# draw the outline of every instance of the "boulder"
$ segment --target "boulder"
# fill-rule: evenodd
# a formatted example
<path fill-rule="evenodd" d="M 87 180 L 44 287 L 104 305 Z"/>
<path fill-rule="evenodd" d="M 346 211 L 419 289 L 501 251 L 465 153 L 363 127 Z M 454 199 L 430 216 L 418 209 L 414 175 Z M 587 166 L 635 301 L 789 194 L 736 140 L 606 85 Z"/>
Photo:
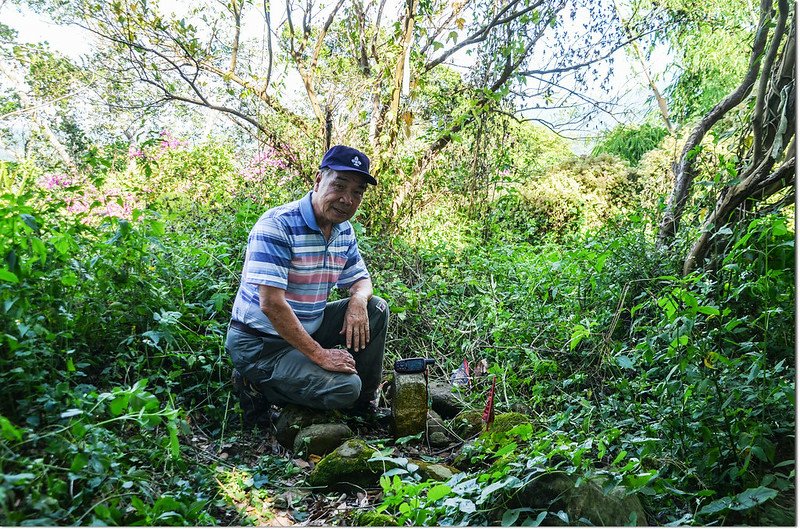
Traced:
<path fill-rule="evenodd" d="M 302 453 L 306 455 L 314 454 L 321 456 L 326 455 L 342 444 L 345 440 L 353 437 L 353 433 L 349 427 L 343 424 L 321 423 L 308 426 L 300 430 L 295 437 L 293 449 L 294 453 Z"/>
<path fill-rule="evenodd" d="M 275 436 L 279 443 L 284 447 L 290 450 L 294 448 L 295 439 L 299 431 L 310 425 L 324 423 L 329 421 L 326 413 L 318 410 L 292 405 L 287 405 L 282 410 L 278 419 L 275 424 L 276 431 Z"/>
<path fill-rule="evenodd" d="M 542 474 L 525 485 L 512 499 L 514 506 L 539 510 L 546 509 L 551 513 L 543 520 L 542 525 L 573 525 L 622 526 L 630 525 L 647 526 L 647 521 L 643 506 L 637 495 L 627 493 L 626 489 L 620 486 L 604 491 L 602 478 L 585 481 L 576 486 L 579 477 L 559 472 L 552 472 Z M 553 514 L 562 511 L 569 517 L 566 522 Z"/>
<path fill-rule="evenodd" d="M 483 430 L 484 426 L 482 418 L 482 412 L 477 410 L 464 410 L 454 417 L 450 423 L 450 429 L 458 435 L 462 439 L 468 439 L 477 435 Z"/>
<path fill-rule="evenodd" d="M 463 409 L 463 405 L 454 392 L 454 387 L 447 383 L 436 381 L 431 381 L 428 386 L 428 390 L 431 402 L 431 408 L 435 411 L 442 417 L 446 419 L 450 419 L 454 417 Z"/>
<path fill-rule="evenodd" d="M 339 490 L 349 490 L 359 487 L 363 488 L 374 487 L 385 470 L 383 462 L 368 462 L 376 450 L 370 447 L 362 439 L 350 439 L 320 460 L 309 475 L 308 482 L 311 486 L 319 486 Z"/>
<path fill-rule="evenodd" d="M 414 435 L 425 430 L 427 413 L 427 392 L 425 378 L 422 373 L 406 374 L 395 373 L 392 406 L 393 427 L 395 435 L 399 437 Z"/>

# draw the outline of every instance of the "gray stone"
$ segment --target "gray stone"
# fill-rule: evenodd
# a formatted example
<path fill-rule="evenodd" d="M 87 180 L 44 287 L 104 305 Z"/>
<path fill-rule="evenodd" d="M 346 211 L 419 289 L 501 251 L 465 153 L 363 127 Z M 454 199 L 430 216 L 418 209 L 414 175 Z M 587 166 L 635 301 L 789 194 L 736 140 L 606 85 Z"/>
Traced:
<path fill-rule="evenodd" d="M 317 424 L 324 423 L 329 421 L 326 413 L 318 410 L 291 405 L 288 405 L 283 408 L 278 419 L 275 424 L 276 432 L 276 438 L 281 445 L 288 449 L 293 449 L 296 435 L 304 428 L 313 424 Z"/>
<path fill-rule="evenodd" d="M 448 430 L 439 414 L 432 410 L 428 411 L 428 417 L 426 426 L 427 438 L 429 445 L 436 447 L 442 447 L 450 444 L 451 440 L 448 434 Z"/>
<path fill-rule="evenodd" d="M 392 401 L 392 412 L 394 431 L 395 435 L 399 437 L 414 435 L 425 430 L 427 413 L 427 394 L 425 378 L 422 373 L 408 374 L 395 373 L 394 382 L 394 397 Z"/>
<path fill-rule="evenodd" d="M 313 424 L 302 429 L 297 434 L 294 441 L 294 452 L 309 455 L 313 454 L 321 456 L 326 455 L 342 444 L 345 440 L 353 437 L 353 433 L 349 427 L 343 424 L 339 424 L 321 423 L 322 424 Z"/>
<path fill-rule="evenodd" d="M 440 431 L 435 431 L 428 434 L 428 441 L 431 446 L 439 448 L 447 446 L 451 444 L 451 439 L 444 433 Z"/>
<path fill-rule="evenodd" d="M 576 486 L 577 476 L 568 475 L 562 472 L 543 473 L 528 483 L 514 496 L 512 501 L 516 506 L 537 509 L 546 509 L 552 514 L 563 510 L 569 518 L 569 525 L 621 526 L 632 525 L 647 526 L 647 519 L 642 505 L 637 495 L 628 493 L 624 487 L 618 486 L 606 491 L 602 488 L 603 483 L 601 479 L 584 481 Z M 551 514 L 543 520 L 543 525 L 565 525 L 564 521 Z"/>
<path fill-rule="evenodd" d="M 445 419 L 450 419 L 456 416 L 464 407 L 462 403 L 454 392 L 454 387 L 447 383 L 436 381 L 429 382 L 428 390 L 431 401 L 431 408 Z"/>

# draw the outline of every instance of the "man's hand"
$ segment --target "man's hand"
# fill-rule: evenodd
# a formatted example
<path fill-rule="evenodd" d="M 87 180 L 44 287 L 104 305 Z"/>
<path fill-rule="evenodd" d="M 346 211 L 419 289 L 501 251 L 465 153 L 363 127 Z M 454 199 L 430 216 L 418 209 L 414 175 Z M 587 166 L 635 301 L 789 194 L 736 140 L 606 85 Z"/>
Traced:
<path fill-rule="evenodd" d="M 333 372 L 351 373 L 353 374 L 357 373 L 355 366 L 355 361 L 352 356 L 347 350 L 341 349 L 320 349 L 319 353 L 314 355 L 311 360 L 324 369 Z"/>
<path fill-rule="evenodd" d="M 370 333 L 368 313 L 367 308 L 368 298 L 361 295 L 352 295 L 349 300 L 347 308 L 345 313 L 343 326 L 340 334 L 344 334 L 347 348 L 352 349 L 356 352 L 365 348 L 370 341 Z"/>

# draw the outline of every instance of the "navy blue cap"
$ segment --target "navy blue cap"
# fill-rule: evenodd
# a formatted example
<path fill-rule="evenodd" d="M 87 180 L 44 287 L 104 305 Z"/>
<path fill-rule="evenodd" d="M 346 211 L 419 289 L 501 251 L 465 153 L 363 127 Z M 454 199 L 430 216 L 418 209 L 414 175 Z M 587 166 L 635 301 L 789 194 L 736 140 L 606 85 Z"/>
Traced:
<path fill-rule="evenodd" d="M 377 185 L 377 181 L 373 176 L 369 174 L 369 168 L 370 162 L 368 157 L 360 151 L 354 148 L 340 145 L 337 145 L 330 148 L 323 157 L 322 161 L 320 165 L 320 169 L 327 168 L 339 171 L 354 172 L 364 175 L 368 183 L 373 185 Z"/>

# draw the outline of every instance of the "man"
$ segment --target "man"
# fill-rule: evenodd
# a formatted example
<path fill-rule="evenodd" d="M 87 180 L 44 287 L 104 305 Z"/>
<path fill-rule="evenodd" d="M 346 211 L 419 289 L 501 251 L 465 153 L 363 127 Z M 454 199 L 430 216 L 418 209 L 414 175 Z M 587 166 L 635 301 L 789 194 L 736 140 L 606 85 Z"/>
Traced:
<path fill-rule="evenodd" d="M 385 301 L 375 296 L 369 274 L 359 253 L 353 228 L 349 221 L 358 209 L 368 184 L 377 185 L 375 178 L 369 174 L 369 158 L 352 147 L 334 146 L 324 155 L 312 191 L 299 200 L 268 210 L 256 223 L 249 235 L 241 283 L 234 303 L 232 318 L 226 338 L 226 348 L 234 363 L 234 386 L 239 394 L 246 422 L 256 423 L 263 419 L 270 405 L 294 404 L 319 409 L 347 409 L 358 415 L 374 410 L 373 398 L 380 383 L 389 310 Z M 349 298 L 327 303 L 328 296 L 334 286 L 349 290 Z"/>

